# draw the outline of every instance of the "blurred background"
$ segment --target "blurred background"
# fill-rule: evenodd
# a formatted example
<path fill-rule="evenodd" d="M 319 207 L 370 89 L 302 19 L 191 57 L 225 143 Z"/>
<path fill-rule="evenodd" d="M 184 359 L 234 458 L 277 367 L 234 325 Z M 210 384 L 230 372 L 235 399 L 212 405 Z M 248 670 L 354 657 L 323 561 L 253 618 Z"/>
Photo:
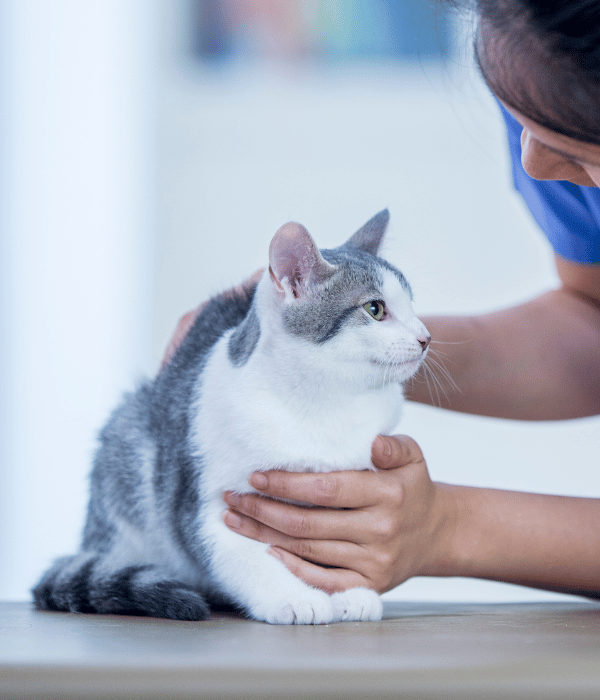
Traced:
<path fill-rule="evenodd" d="M 268 241 L 280 225 L 292 219 L 303 223 L 323 247 L 338 245 L 375 213 L 387 206 L 393 216 L 385 253 L 412 281 L 417 314 L 482 312 L 518 302 L 556 284 L 551 252 L 513 192 L 500 115 L 471 64 L 470 21 L 426 0 L 9 0 L 0 0 L 0 144 L 3 155 L 0 179 L 0 599 L 21 601 L 53 558 L 76 550 L 86 508 L 87 482 L 97 432 L 122 393 L 144 374 L 155 374 L 178 318 L 211 294 L 240 281 L 265 263 Z M 463 484 L 599 497 L 600 419 L 534 425 L 457 415 L 432 408 L 408 405 L 400 429 L 420 441 L 434 479 Z M 546 600 L 554 595 L 483 581 L 414 579 L 386 595 L 395 600 Z"/>

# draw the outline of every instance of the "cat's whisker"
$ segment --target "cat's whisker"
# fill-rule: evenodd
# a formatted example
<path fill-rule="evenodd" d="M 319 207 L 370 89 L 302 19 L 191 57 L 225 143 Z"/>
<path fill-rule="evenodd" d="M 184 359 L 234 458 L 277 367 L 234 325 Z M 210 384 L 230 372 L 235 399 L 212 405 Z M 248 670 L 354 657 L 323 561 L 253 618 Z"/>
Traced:
<path fill-rule="evenodd" d="M 438 349 L 430 348 L 429 350 L 429 354 L 433 354 L 439 357 L 450 358 L 451 358 L 451 355 Z"/>
<path fill-rule="evenodd" d="M 472 342 L 471 340 L 458 341 L 454 341 L 434 340 L 433 339 L 429 342 L 432 344 L 458 345 L 461 345 Z"/>
<path fill-rule="evenodd" d="M 436 357 L 428 356 L 428 361 L 436 367 L 442 376 L 453 389 L 462 394 L 461 390 L 452 377 L 449 371 L 445 365 L 442 358 L 439 357 L 439 353 L 436 351 L 432 352 Z"/>
<path fill-rule="evenodd" d="M 432 357 L 428 357 L 426 362 L 430 362 L 426 366 L 436 386 L 443 395 L 447 403 L 451 403 L 446 389 L 448 384 L 460 392 L 460 390 L 449 374 L 445 367 L 439 362 Z M 438 371 L 441 376 L 447 382 L 446 387 L 438 374 Z"/>
<path fill-rule="evenodd" d="M 440 407 L 442 404 L 441 395 L 445 399 L 445 404 L 449 404 L 450 400 L 444 384 L 441 380 L 436 371 L 436 368 L 429 367 L 432 377 L 437 386 L 439 390 L 440 402 Z"/>
<path fill-rule="evenodd" d="M 408 383 L 425 382 L 430 398 L 432 405 L 438 405 L 436 402 L 436 398 L 432 390 L 432 386 L 430 381 L 430 377 L 431 371 L 424 362 L 421 366 L 419 372 L 411 377 Z"/>
<path fill-rule="evenodd" d="M 426 382 L 428 390 L 432 404 L 439 407 L 440 403 L 439 393 L 434 382 L 433 387 L 435 390 L 435 397 L 432 388 L 432 383 L 430 380 L 431 371 L 427 365 L 423 363 L 423 376 Z"/>
<path fill-rule="evenodd" d="M 446 391 L 443 383 L 437 373 L 435 365 L 432 367 L 428 365 L 428 369 L 431 375 L 433 381 L 436 388 L 438 399 L 438 406 L 441 407 L 442 403 L 442 395 L 445 400 L 447 404 L 448 400 L 448 395 Z"/>
<path fill-rule="evenodd" d="M 442 389 L 443 387 L 442 378 L 445 378 L 444 371 L 441 364 L 432 357 L 428 357 L 426 361 L 427 367 L 432 376 L 437 382 Z M 440 374 L 442 377 L 441 379 Z"/>

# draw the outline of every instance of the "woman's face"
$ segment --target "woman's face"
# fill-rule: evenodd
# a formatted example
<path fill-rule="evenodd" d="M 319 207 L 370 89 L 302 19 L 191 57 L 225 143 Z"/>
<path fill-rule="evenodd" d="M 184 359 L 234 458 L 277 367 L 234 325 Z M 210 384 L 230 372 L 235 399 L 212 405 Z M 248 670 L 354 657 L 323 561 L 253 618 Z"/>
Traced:
<path fill-rule="evenodd" d="M 579 141 L 543 126 L 527 117 L 503 101 L 504 106 L 523 127 L 521 139 L 522 154 L 521 158 L 524 169 L 532 178 L 540 180 L 566 180 L 578 185 L 600 187 L 600 145 Z M 534 95 L 541 96 L 547 67 L 543 62 L 544 54 L 533 34 L 528 44 L 521 41 L 519 48 L 524 54 L 506 65 L 505 59 L 507 54 L 515 50 L 515 46 L 507 45 L 507 38 L 500 32 L 493 29 L 492 25 L 481 20 L 476 43 L 476 52 L 482 73 L 493 93 L 495 85 L 503 87 L 503 80 L 507 78 L 513 84 L 520 79 L 518 73 L 525 67 L 526 71 L 521 76 L 520 88 L 527 89 L 527 84 L 533 81 L 532 90 Z M 541 86 L 535 83 L 541 77 Z M 508 93 L 512 90 L 509 84 Z"/>
<path fill-rule="evenodd" d="M 524 169 L 532 178 L 540 180 L 566 180 L 578 185 L 600 187 L 600 146 L 579 141 L 550 130 L 531 120 L 508 105 L 504 104 L 505 108 L 512 114 L 523 127 L 521 138 L 522 153 L 521 158 Z"/>

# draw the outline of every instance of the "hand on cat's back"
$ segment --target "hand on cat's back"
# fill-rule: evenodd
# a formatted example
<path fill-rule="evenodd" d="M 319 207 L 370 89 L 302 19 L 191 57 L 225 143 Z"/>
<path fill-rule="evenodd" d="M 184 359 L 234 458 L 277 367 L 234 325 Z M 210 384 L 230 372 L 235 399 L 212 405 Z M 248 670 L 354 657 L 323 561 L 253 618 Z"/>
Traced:
<path fill-rule="evenodd" d="M 162 363 L 163 368 L 170 361 L 188 333 L 195 321 L 206 306 L 208 302 L 204 302 L 195 309 L 183 315 L 179 320 L 175 331 L 163 356 Z M 260 269 L 239 285 L 225 292 L 224 295 L 247 295 L 260 279 L 264 270 Z"/>
<path fill-rule="evenodd" d="M 263 495 L 226 493 L 224 498 L 229 507 L 223 519 L 229 528 L 250 538 L 274 545 L 269 552 L 280 559 L 289 570 L 308 584 L 331 593 L 357 587 L 367 587 L 382 593 L 417 575 L 441 575 L 452 547 L 458 505 L 444 485 L 432 482 L 421 450 L 415 441 L 406 436 L 380 437 L 373 443 L 372 460 L 377 470 L 321 473 L 292 473 L 281 471 L 252 474 L 250 484 Z M 265 495 L 315 504 L 311 509 L 264 497 Z"/>

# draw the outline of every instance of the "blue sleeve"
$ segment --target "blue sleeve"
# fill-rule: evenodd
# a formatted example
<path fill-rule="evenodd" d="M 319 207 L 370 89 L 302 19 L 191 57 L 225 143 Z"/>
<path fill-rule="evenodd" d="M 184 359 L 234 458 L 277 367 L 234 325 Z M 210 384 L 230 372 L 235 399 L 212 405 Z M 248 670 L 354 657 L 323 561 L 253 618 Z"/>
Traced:
<path fill-rule="evenodd" d="M 515 188 L 520 193 L 536 221 L 549 240 L 556 253 L 562 257 L 577 263 L 592 264 L 600 264 L 600 188 L 579 186 L 565 181 L 541 181 L 531 178 L 524 170 L 521 164 L 521 125 L 500 105 L 507 128 L 509 145 L 512 163 L 512 171 Z"/>

